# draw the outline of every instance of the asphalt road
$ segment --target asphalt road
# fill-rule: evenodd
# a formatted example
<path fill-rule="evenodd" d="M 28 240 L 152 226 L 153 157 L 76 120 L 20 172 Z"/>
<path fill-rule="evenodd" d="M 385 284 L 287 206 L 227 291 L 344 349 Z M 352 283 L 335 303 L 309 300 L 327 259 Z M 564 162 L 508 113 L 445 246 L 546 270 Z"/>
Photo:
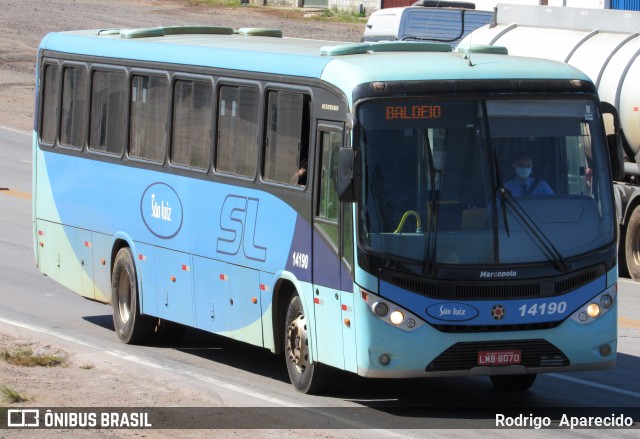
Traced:
<path fill-rule="evenodd" d="M 376 427 L 383 430 L 350 430 L 350 436 L 389 437 L 392 430 L 405 425 L 402 436 L 421 437 L 428 434 L 416 427 L 457 428 L 456 437 L 476 437 L 475 429 L 483 419 L 488 427 L 495 422 L 495 415 L 510 408 L 526 416 L 541 411 L 540 407 L 550 407 L 551 414 L 566 413 L 588 416 L 592 407 L 602 407 L 607 412 L 640 416 L 640 284 L 624 279 L 619 282 L 619 327 L 618 362 L 614 369 L 606 371 L 541 375 L 531 390 L 520 395 L 496 391 L 487 378 L 404 380 L 368 380 L 345 373 L 336 379 L 333 395 L 327 397 L 309 396 L 296 393 L 288 382 L 283 359 L 265 350 L 197 331 L 189 331 L 182 343 L 169 347 L 129 346 L 119 342 L 113 330 L 110 307 L 83 299 L 44 276 L 34 266 L 31 214 L 31 135 L 0 127 L 0 299 L 0 331 L 18 328 L 31 334 L 55 338 L 71 346 L 96 349 L 122 363 L 125 369 L 129 363 L 154 373 L 162 373 L 174 380 L 195 383 L 209 394 L 216 405 L 278 408 L 285 420 L 295 415 L 296 422 L 314 423 L 321 419 L 346 428 Z M 607 431 L 607 437 L 637 437 L 638 429 Z M 493 436 L 512 437 L 514 432 L 494 431 Z M 533 438 L 536 432 L 523 430 L 519 435 Z M 583 433 L 596 438 L 596 431 Z"/>

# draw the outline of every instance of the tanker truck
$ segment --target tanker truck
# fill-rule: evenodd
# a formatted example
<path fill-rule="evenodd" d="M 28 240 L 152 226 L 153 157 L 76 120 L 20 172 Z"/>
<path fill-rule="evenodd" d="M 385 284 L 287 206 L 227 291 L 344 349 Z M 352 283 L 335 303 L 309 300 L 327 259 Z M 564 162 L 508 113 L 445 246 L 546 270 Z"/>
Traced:
<path fill-rule="evenodd" d="M 619 268 L 620 274 L 640 281 L 640 12 L 614 10 L 503 4 L 497 4 L 492 22 L 470 33 L 457 47 L 460 52 L 472 46 L 501 46 L 506 48 L 511 55 L 549 59 L 566 63 L 583 71 L 595 84 L 604 107 L 612 109 L 607 128 L 608 137 L 616 139 L 624 156 L 618 163 L 612 163 L 614 179 L 614 191 L 619 222 Z"/>

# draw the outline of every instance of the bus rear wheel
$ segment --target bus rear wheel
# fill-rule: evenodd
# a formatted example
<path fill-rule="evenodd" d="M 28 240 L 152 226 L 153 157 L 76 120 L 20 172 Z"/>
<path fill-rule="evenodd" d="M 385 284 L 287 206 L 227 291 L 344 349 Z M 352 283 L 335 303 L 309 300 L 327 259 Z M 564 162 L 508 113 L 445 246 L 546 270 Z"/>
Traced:
<path fill-rule="evenodd" d="M 140 313 L 139 299 L 135 266 L 131 250 L 127 247 L 123 247 L 118 252 L 114 262 L 112 274 L 112 296 L 111 300 L 113 311 L 113 320 L 116 333 L 122 342 L 129 344 L 139 344 L 147 342 L 153 335 L 155 326 L 155 320 Z"/>
<path fill-rule="evenodd" d="M 330 385 L 333 375 L 333 370 L 323 364 L 311 362 L 309 352 L 309 333 L 308 329 L 309 323 L 305 317 L 301 301 L 298 295 L 294 295 L 289 302 L 285 320 L 284 335 L 284 349 L 286 365 L 291 383 L 298 391 L 308 394 L 318 394 L 324 392 Z"/>
<path fill-rule="evenodd" d="M 499 390 L 518 391 L 524 391 L 530 388 L 535 382 L 537 375 L 535 374 L 527 374 L 525 375 L 491 375 L 490 379 L 494 386 Z"/>

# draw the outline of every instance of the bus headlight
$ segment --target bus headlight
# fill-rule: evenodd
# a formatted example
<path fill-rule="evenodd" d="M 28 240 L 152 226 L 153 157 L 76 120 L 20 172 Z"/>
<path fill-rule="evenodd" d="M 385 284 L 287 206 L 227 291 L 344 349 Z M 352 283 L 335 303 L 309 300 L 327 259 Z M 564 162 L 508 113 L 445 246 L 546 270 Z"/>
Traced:
<path fill-rule="evenodd" d="M 593 298 L 586 303 L 572 314 L 571 319 L 582 324 L 587 324 L 595 320 L 600 318 L 613 308 L 617 293 L 616 285 L 612 286 L 597 296 Z"/>
<path fill-rule="evenodd" d="M 394 310 L 390 315 L 390 321 L 395 325 L 400 325 L 404 320 L 404 316 L 402 312 L 398 310 Z"/>
<path fill-rule="evenodd" d="M 595 318 L 599 316 L 600 314 L 600 307 L 599 305 L 595 303 L 591 303 L 587 308 L 587 313 L 591 318 Z"/>
<path fill-rule="evenodd" d="M 372 305 L 372 309 L 375 314 L 380 317 L 383 317 L 387 315 L 389 311 L 389 308 L 387 304 L 383 302 L 376 302 Z"/>
<path fill-rule="evenodd" d="M 607 309 L 611 307 L 613 303 L 613 298 L 608 294 L 603 294 L 600 299 L 600 303 L 603 308 Z"/>
<path fill-rule="evenodd" d="M 416 330 L 425 324 L 424 320 L 407 310 L 370 292 L 361 289 L 361 299 L 366 302 L 370 310 L 375 317 L 393 326 L 408 332 Z"/>

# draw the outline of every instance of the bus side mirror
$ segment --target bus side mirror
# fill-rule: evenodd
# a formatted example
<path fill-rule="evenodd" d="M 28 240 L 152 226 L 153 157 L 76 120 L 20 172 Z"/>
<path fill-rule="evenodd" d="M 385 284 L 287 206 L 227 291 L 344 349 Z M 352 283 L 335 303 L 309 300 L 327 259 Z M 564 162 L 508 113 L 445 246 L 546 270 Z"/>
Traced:
<path fill-rule="evenodd" d="M 610 160 L 612 175 L 612 179 L 615 181 L 621 181 L 625 179 L 624 157 L 622 144 L 623 140 L 619 132 L 611 135 L 607 135 L 607 140 Z"/>
<path fill-rule="evenodd" d="M 354 149 L 342 147 L 339 152 L 338 163 L 338 175 L 337 188 L 338 198 L 340 202 L 356 202 L 355 187 L 355 173 L 354 171 L 355 155 Z"/>
<path fill-rule="evenodd" d="M 609 115 L 610 119 L 605 119 L 605 125 L 607 133 L 606 138 L 607 140 L 612 176 L 613 181 L 620 181 L 624 180 L 625 174 L 625 162 L 624 157 L 626 152 L 628 158 L 635 157 L 625 140 L 624 135 L 620 126 L 620 122 L 618 113 L 615 107 L 611 104 L 607 102 L 601 102 L 602 115 Z"/>

